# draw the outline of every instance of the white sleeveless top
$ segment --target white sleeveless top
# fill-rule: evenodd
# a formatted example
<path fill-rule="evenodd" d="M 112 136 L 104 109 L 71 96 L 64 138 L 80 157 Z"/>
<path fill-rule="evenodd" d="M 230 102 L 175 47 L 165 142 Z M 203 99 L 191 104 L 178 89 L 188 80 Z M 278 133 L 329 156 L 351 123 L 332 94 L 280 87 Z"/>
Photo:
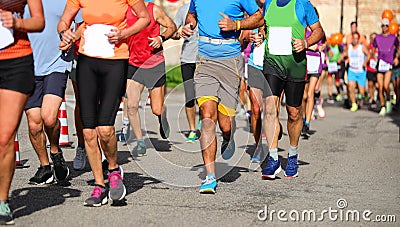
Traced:
<path fill-rule="evenodd" d="M 350 44 L 348 50 L 349 63 L 350 69 L 354 72 L 362 72 L 364 71 L 363 64 L 365 60 L 365 54 L 363 53 L 362 46 L 360 43 L 356 49 L 354 49 L 352 44 Z"/>

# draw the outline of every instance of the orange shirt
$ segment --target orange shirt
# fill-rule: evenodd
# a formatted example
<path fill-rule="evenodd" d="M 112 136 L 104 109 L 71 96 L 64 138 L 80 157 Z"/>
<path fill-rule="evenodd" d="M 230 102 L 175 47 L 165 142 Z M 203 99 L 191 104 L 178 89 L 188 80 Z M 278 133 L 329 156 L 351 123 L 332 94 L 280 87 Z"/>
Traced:
<path fill-rule="evenodd" d="M 125 29 L 126 25 L 126 14 L 128 7 L 132 6 L 140 0 L 68 0 L 67 3 L 68 6 L 74 8 L 82 8 L 82 15 L 84 22 L 84 27 L 82 32 L 86 31 L 86 26 L 89 25 L 98 24 L 111 25 L 121 30 Z M 125 39 L 116 45 L 114 49 L 115 56 L 108 58 L 109 59 L 129 59 L 128 46 Z M 83 47 L 85 40 L 83 35 L 82 35 L 79 49 L 79 53 L 85 54 Z"/>
<path fill-rule="evenodd" d="M 364 46 L 368 47 L 369 44 L 368 43 L 365 36 L 361 34 L 360 35 L 359 43 L 363 44 Z M 347 34 L 345 38 L 346 38 L 346 45 L 347 45 L 351 44 L 352 40 L 352 34 L 350 33 L 351 34 Z"/>
<path fill-rule="evenodd" d="M 32 50 L 26 33 L 22 32 L 14 31 L 13 35 L 14 37 L 14 43 L 4 49 L 0 50 L 0 60 L 4 60 L 22 57 L 32 54 Z M 24 13 L 24 8 L 27 3 L 27 0 L 14 0 L 12 1 L 0 0 L 0 9 L 12 12 L 22 18 Z"/>

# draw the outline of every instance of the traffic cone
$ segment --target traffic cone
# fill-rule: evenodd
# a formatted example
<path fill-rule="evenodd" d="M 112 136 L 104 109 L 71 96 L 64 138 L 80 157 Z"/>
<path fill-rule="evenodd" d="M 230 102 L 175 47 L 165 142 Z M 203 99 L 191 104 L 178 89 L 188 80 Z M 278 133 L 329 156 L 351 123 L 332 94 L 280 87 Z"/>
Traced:
<path fill-rule="evenodd" d="M 146 106 L 150 106 L 151 105 L 151 101 L 150 96 L 149 94 L 146 101 Z"/>
<path fill-rule="evenodd" d="M 14 147 L 16 154 L 16 168 L 19 169 L 23 168 L 27 168 L 30 166 L 24 166 L 24 165 L 21 161 L 19 149 L 19 147 L 18 134 L 16 134 L 14 142 Z"/>
<path fill-rule="evenodd" d="M 18 167 L 22 167 L 23 166 L 20 159 L 19 146 L 18 138 L 18 134 L 16 134 L 14 143 L 14 147 L 16 154 L 16 165 L 17 169 Z"/>
<path fill-rule="evenodd" d="M 62 103 L 58 112 L 58 117 L 60 121 L 60 132 L 59 145 L 60 147 L 73 148 L 72 146 L 72 142 L 69 141 L 68 125 L 67 116 L 66 103 L 65 98 L 63 98 Z"/>

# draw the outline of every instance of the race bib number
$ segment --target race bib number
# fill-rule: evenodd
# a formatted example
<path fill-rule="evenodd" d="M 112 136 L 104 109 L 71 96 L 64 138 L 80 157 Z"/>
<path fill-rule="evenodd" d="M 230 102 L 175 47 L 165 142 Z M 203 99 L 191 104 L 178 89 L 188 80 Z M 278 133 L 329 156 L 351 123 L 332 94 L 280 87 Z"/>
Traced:
<path fill-rule="evenodd" d="M 290 27 L 269 27 L 268 44 L 268 49 L 270 54 L 277 55 L 291 55 L 292 53 L 292 43 L 291 45 L 292 37 L 292 28 Z"/>
<path fill-rule="evenodd" d="M 338 66 L 336 62 L 329 62 L 328 65 L 328 73 L 334 73 L 338 72 Z"/>
<path fill-rule="evenodd" d="M 84 33 L 85 42 L 83 46 L 83 49 L 84 53 L 90 56 L 95 57 L 100 57 L 107 58 L 112 57 L 115 55 L 114 50 L 115 45 L 111 43 L 108 41 L 108 37 L 105 35 L 111 33 L 111 29 L 115 28 L 114 26 L 108 25 L 99 24 L 95 24 L 93 25 L 87 26 L 87 27 Z"/>
<path fill-rule="evenodd" d="M 369 66 L 374 69 L 376 69 L 377 63 L 374 59 L 371 59 L 369 63 Z"/>
<path fill-rule="evenodd" d="M 306 56 L 307 60 L 307 73 L 310 74 L 318 74 L 319 72 L 320 67 L 321 63 L 321 60 L 319 56 L 314 56 L 308 55 Z"/>
<path fill-rule="evenodd" d="M 350 59 L 350 68 L 359 70 L 363 68 L 363 60 L 359 58 L 353 58 L 355 59 Z"/>
<path fill-rule="evenodd" d="M 379 72 L 386 72 L 390 70 L 392 65 L 382 60 L 379 60 L 379 64 L 378 69 Z"/>

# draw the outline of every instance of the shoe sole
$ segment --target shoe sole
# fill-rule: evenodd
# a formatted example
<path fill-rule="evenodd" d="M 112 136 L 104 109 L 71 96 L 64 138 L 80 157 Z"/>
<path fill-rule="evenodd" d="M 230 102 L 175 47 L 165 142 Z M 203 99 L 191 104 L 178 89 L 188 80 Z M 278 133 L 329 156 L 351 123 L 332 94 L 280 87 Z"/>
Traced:
<path fill-rule="evenodd" d="M 91 207 L 99 207 L 108 203 L 108 199 L 106 196 L 100 203 L 94 204 L 88 204 L 85 202 L 84 201 L 84 206 Z"/>
<path fill-rule="evenodd" d="M 277 174 L 279 174 L 282 170 L 281 166 L 279 166 L 279 168 L 275 171 L 273 175 L 268 175 L 262 174 L 262 179 L 266 180 L 271 179 L 269 180 L 274 179 L 275 179 Z"/>
<path fill-rule="evenodd" d="M 215 194 L 215 190 L 211 188 L 206 188 L 208 189 L 204 189 L 199 191 L 201 195 L 202 194 Z"/>
<path fill-rule="evenodd" d="M 139 154 L 138 152 L 137 157 L 140 157 L 147 156 L 147 153 L 141 154 Z"/>
<path fill-rule="evenodd" d="M 195 143 L 195 140 L 191 140 L 187 139 L 186 142 L 187 143 Z"/>
<path fill-rule="evenodd" d="M 37 186 L 48 184 L 50 184 L 54 182 L 54 176 L 52 175 L 51 177 L 44 182 L 41 183 L 33 182 L 30 181 L 29 184 L 34 185 L 39 185 Z"/>
<path fill-rule="evenodd" d="M 14 225 L 15 224 L 14 220 L 10 220 L 12 221 L 4 222 L 0 222 L 0 225 Z"/>
<path fill-rule="evenodd" d="M 290 176 L 286 175 L 286 174 L 285 172 L 284 176 L 289 179 L 291 178 L 295 178 L 298 177 L 298 173 L 294 174 L 296 175 Z"/>
<path fill-rule="evenodd" d="M 126 194 L 126 188 L 127 187 L 123 186 L 123 190 L 124 188 L 122 196 L 116 199 L 111 197 L 111 192 L 109 192 L 109 197 L 111 201 L 120 201 L 124 199 Z"/>

